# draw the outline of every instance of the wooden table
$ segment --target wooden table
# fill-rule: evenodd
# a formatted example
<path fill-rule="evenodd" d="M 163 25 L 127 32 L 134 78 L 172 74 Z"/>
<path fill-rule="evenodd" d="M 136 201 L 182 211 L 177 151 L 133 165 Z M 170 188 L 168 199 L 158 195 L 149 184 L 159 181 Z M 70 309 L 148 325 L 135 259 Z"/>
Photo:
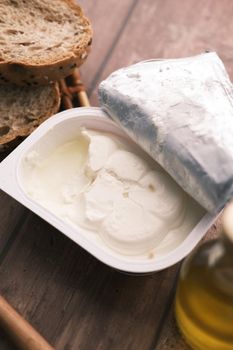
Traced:
<path fill-rule="evenodd" d="M 55 229 L 5 194 L 0 192 L 0 292 L 57 350 L 135 349 L 143 350 L 188 349 L 176 329 L 173 313 L 173 301 L 180 264 L 163 271 L 149 276 L 140 277 L 125 275 L 111 269 L 98 261 L 68 239 Z M 94 25 L 94 37 L 92 53 L 81 70 L 82 77 L 85 82 L 92 106 L 98 105 L 97 96 L 97 89 L 99 82 L 115 69 L 145 59 L 157 57 L 176 57 L 197 54 L 206 50 L 216 50 L 224 61 L 231 77 L 233 77 L 233 0 L 79 0 Z M 6 339 L 4 335 L 0 334 L 0 349 L 15 349 Z M 212 237 L 218 233 L 221 225 L 214 225 L 207 237 Z"/>

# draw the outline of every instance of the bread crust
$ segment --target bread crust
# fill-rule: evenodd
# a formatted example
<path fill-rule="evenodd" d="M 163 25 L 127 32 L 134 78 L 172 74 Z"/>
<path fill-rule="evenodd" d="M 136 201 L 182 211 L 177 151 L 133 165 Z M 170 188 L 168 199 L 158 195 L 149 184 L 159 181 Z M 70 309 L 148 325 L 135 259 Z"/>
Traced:
<path fill-rule="evenodd" d="M 72 74 L 76 67 L 80 67 L 86 59 L 90 51 L 92 40 L 93 31 L 89 20 L 84 15 L 80 6 L 73 2 L 73 0 L 59 0 L 68 4 L 72 11 L 76 12 L 77 15 L 82 18 L 82 23 L 85 27 L 85 32 L 83 33 L 82 40 L 75 44 L 75 37 L 74 40 L 74 50 L 67 52 L 64 58 L 60 60 L 52 60 L 49 58 L 47 62 L 42 64 L 31 64 L 30 60 L 26 63 L 19 59 L 14 59 L 6 61 L 0 61 L 0 84 L 13 83 L 17 85 L 31 86 L 44 85 L 57 81 L 60 79 Z"/>
<path fill-rule="evenodd" d="M 23 125 L 16 129 L 17 128 L 8 127 L 6 123 L 1 123 L 1 115 L 0 118 L 0 152 L 4 151 L 11 145 L 13 140 L 14 141 L 18 138 L 26 137 L 27 136 L 44 121 L 54 114 L 58 112 L 60 105 L 60 99 L 61 101 L 60 94 L 59 85 L 60 84 L 56 83 L 51 86 L 51 89 L 53 89 L 52 94 L 52 101 L 53 101 L 52 105 L 49 109 L 44 107 L 44 108 L 43 112 L 36 117 L 38 118 L 33 119 L 30 123 Z M 4 132 L 4 128 L 6 128 L 6 132 Z M 13 86 L 12 89 L 14 88 Z"/>

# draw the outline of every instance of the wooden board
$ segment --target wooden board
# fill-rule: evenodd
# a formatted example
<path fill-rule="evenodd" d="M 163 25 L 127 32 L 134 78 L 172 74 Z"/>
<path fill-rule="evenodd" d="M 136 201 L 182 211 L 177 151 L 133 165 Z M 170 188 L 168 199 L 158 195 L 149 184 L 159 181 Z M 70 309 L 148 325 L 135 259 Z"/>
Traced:
<path fill-rule="evenodd" d="M 152 350 L 189 349 L 182 340 L 175 326 L 172 306 L 179 265 L 153 275 L 141 277 L 125 275 L 113 270 L 99 262 L 56 230 L 0 191 L 0 293 L 59 350 L 126 349 Z M 196 54 L 208 49 L 218 50 L 232 77 L 233 75 L 233 49 L 232 40 L 233 24 L 232 20 L 233 4 L 232 0 L 127 0 L 121 1 L 107 0 L 81 0 L 80 2 L 93 23 L 95 33 L 92 52 L 81 70 L 82 77 L 86 84 L 93 105 L 98 105 L 97 90 L 99 82 L 116 69 L 143 59 L 163 57 L 176 57 Z M 1 335 L 0 347 L 13 350 L 10 345 L 2 345 L 4 341 Z M 209 235 L 214 236 L 221 226 L 213 227 Z"/>
<path fill-rule="evenodd" d="M 66 343 L 72 343 L 72 349 L 77 349 L 79 345 L 83 349 L 90 349 L 93 344 L 93 338 L 87 335 L 93 334 L 95 341 L 95 345 L 107 349 L 110 343 L 112 349 L 123 349 L 140 344 L 142 348 L 148 348 L 154 340 L 147 336 L 148 332 L 155 334 L 167 305 L 171 290 L 168 287 L 175 277 L 177 266 L 154 275 L 139 277 L 122 274 L 102 264 L 43 221 L 31 214 L 21 228 L 18 236 L 13 243 L 9 253 L 2 263 L 0 269 L 1 293 L 49 340 L 59 349 L 63 349 Z M 48 314 L 53 316 L 47 318 Z"/>
<path fill-rule="evenodd" d="M 137 1 L 133 0 L 120 0 L 117 5 L 116 0 L 98 0 L 92 1 L 80 0 L 79 3 L 83 8 L 88 17 L 91 19 L 94 33 L 93 37 L 92 50 L 90 55 L 85 63 L 80 69 L 85 81 L 86 88 L 89 95 L 95 90 L 99 81 L 99 77 L 105 67 L 106 63 L 111 55 L 114 48 L 121 36 L 128 21 L 132 14 Z"/>
<path fill-rule="evenodd" d="M 22 224 L 27 214 L 27 210 L 14 200 L 0 190 L 0 249 L 0 264 L 4 257 L 8 252 L 10 248 L 12 243 L 16 236 L 19 228 Z"/>
<path fill-rule="evenodd" d="M 97 92 L 97 87 L 101 80 L 105 79 L 111 72 L 122 67 L 144 60 L 152 58 L 162 58 L 183 57 L 198 54 L 207 50 L 213 50 L 218 52 L 225 64 L 231 77 L 233 78 L 233 49 L 231 33 L 233 33 L 233 23 L 231 19 L 233 15 L 233 4 L 231 0 L 225 0 L 221 1 L 215 0 L 174 0 L 146 0 L 142 1 L 137 1 L 133 10 L 120 36 L 105 61 L 105 66 L 99 75 L 96 81 L 97 86 L 92 88 L 91 100 L 93 105 L 98 105 Z M 87 63 L 86 67 L 91 63 L 91 59 Z"/>

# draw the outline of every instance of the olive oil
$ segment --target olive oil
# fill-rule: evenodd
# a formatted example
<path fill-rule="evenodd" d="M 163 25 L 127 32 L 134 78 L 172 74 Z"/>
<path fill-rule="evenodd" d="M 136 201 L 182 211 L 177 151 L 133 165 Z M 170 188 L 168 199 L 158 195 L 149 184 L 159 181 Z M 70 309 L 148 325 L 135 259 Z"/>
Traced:
<path fill-rule="evenodd" d="M 193 349 L 202 350 L 233 350 L 233 241 L 232 237 L 233 227 L 233 205 L 228 209 L 228 217 L 232 222 L 232 227 L 230 224 L 230 233 L 226 232 L 221 239 L 207 242 L 195 250 L 185 261 L 182 266 L 177 290 L 175 307 L 177 323 L 181 331 L 189 344 Z"/>

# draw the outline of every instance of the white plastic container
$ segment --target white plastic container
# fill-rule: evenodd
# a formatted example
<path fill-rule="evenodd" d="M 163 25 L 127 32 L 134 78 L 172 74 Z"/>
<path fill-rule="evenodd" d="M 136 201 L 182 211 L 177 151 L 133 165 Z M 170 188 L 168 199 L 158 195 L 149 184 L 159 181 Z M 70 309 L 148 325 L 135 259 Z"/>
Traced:
<path fill-rule="evenodd" d="M 185 236 L 181 242 L 176 242 L 168 237 L 157 247 L 154 256 L 128 256 L 122 255 L 114 251 L 103 243 L 98 234 L 65 222 L 55 215 L 49 212 L 39 204 L 27 196 L 24 189 L 23 180 L 23 170 L 22 161 L 26 154 L 32 150 L 36 150 L 43 155 L 49 154 L 56 147 L 74 138 L 78 135 L 80 127 L 84 127 L 105 132 L 111 132 L 117 136 L 129 138 L 115 123 L 110 120 L 100 108 L 91 108 L 78 108 L 72 109 L 59 113 L 46 121 L 39 127 L 8 156 L 0 165 L 0 188 L 35 213 L 52 225 L 91 254 L 104 263 L 112 267 L 126 272 L 137 273 L 148 273 L 158 271 L 166 268 L 176 263 L 182 259 L 194 248 L 204 235 L 216 218 L 216 216 L 206 213 L 192 231 Z"/>

